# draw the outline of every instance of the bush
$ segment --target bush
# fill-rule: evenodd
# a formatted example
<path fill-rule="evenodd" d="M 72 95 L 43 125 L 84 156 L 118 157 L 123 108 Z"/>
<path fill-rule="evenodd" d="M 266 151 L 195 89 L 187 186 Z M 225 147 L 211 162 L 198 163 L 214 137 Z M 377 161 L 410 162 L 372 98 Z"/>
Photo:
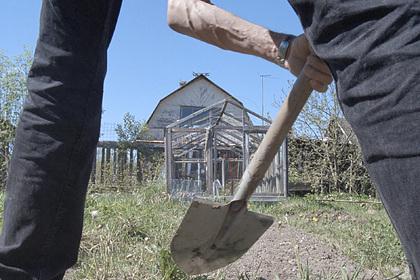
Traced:
<path fill-rule="evenodd" d="M 22 54 L 18 56 L 10 58 L 5 55 L 0 51 L 0 133 L 0 186 L 4 185 L 7 173 L 7 168 L 11 153 L 15 134 L 15 130 L 22 107 L 24 99 L 27 94 L 26 80 L 32 60 L 30 51 L 26 51 Z"/>
<path fill-rule="evenodd" d="M 331 89 L 328 93 L 313 93 L 304 108 L 294 126 L 289 138 L 289 176 L 291 183 L 302 183 L 311 186 L 315 192 L 328 193 L 333 191 L 372 195 L 375 194 L 375 190 L 370 180 L 363 162 L 362 154 L 357 140 L 349 124 L 345 121 L 340 107 L 337 100 L 335 92 Z"/>

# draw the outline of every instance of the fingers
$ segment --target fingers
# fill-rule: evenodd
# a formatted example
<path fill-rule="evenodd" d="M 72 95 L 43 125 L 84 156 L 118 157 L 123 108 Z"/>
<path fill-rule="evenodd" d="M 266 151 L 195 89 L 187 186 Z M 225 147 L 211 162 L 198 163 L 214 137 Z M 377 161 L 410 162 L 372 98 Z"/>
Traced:
<path fill-rule="evenodd" d="M 310 80 L 311 85 L 314 90 L 321 92 L 325 92 L 328 88 L 328 86 L 333 80 L 332 76 L 328 67 L 322 60 L 315 56 L 311 55 L 307 57 L 306 65 L 304 67 L 303 72 Z"/>
<path fill-rule="evenodd" d="M 326 63 L 315 55 L 314 54 L 305 36 L 303 34 L 293 39 L 291 43 L 290 49 L 286 58 L 285 67 L 290 70 L 290 72 L 297 76 L 303 71 L 303 72 L 310 80 L 311 85 L 313 89 L 320 92 L 324 92 L 328 90 L 328 86 L 333 80 L 330 70 Z"/>
<path fill-rule="evenodd" d="M 326 92 L 328 89 L 328 84 L 323 84 L 319 82 L 314 80 L 310 80 L 310 84 L 312 88 L 318 92 Z"/>
<path fill-rule="evenodd" d="M 311 50 L 308 42 L 307 39 L 304 34 L 302 34 L 296 37 L 291 40 L 291 49 L 293 49 L 295 53 L 296 56 L 300 57 L 304 57 L 308 56 L 311 52 Z M 286 54 L 286 61 L 287 59 L 288 58 Z"/>
<path fill-rule="evenodd" d="M 323 81 L 324 81 L 327 83 L 331 83 L 332 81 L 330 70 L 326 63 L 322 60 L 316 56 L 312 55 L 311 55 L 307 57 L 307 62 L 311 67 L 315 69 L 321 74 L 324 79 Z"/>

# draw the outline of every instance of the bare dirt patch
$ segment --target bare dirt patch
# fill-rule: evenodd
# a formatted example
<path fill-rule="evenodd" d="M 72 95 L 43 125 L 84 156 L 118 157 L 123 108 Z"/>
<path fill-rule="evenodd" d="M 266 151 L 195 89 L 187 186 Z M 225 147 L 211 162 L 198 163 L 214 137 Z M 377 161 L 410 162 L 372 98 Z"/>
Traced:
<path fill-rule="evenodd" d="M 299 261 L 303 268 L 309 268 L 311 275 L 317 277 L 312 279 L 343 279 L 342 274 L 343 266 L 349 274 L 353 274 L 362 266 L 355 263 L 345 256 L 336 248 L 319 240 L 319 238 L 287 225 L 274 224 L 246 254 L 236 262 L 224 269 L 225 274 L 227 279 L 238 279 L 238 275 L 243 275 L 242 279 L 258 279 L 262 280 L 281 279 L 291 280 L 296 279 L 302 279 L 299 272 Z M 362 269 L 359 275 L 365 279 L 384 279 L 374 271 Z"/>

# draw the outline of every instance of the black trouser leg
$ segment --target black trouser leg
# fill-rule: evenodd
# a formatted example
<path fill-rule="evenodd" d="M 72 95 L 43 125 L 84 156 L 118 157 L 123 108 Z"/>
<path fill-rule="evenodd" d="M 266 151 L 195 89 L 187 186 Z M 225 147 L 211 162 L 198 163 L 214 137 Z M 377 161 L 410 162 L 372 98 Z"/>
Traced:
<path fill-rule="evenodd" d="M 82 229 L 84 203 L 94 150 L 99 136 L 103 83 L 106 71 L 106 63 L 107 49 L 112 37 L 122 0 L 44 0 L 41 13 L 40 32 L 33 63 L 28 80 L 29 95 L 25 103 L 17 130 L 7 185 L 3 228 L 0 240 L 0 279 L 5 280 L 34 279 L 48 280 L 57 278 L 76 262 Z"/>

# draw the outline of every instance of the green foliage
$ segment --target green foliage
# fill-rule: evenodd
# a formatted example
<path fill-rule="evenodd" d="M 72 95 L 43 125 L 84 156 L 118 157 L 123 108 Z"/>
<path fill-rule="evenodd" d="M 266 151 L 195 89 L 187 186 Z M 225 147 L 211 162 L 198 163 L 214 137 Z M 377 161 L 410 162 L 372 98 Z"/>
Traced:
<path fill-rule="evenodd" d="M 117 125 L 116 131 L 118 138 L 118 142 L 113 141 L 102 143 L 102 149 L 98 149 L 97 159 L 94 172 L 96 180 L 92 180 L 91 192 L 97 192 L 118 191 L 125 192 L 157 180 L 161 176 L 164 160 L 162 151 L 157 149 L 153 149 L 142 141 L 149 139 L 147 126 L 144 122 L 136 120 L 132 114 L 126 113 L 123 118 L 123 122 Z"/>
<path fill-rule="evenodd" d="M 152 152 L 145 154 L 140 153 L 136 155 L 137 158 L 131 167 L 126 158 L 122 158 L 121 155 L 127 155 L 128 151 L 121 148 L 118 149 L 120 157 L 117 163 L 112 162 L 106 163 L 101 167 L 101 160 L 97 161 L 95 173 L 95 183 L 92 183 L 89 189 L 91 193 L 123 192 L 131 191 L 139 187 L 153 183 L 161 178 L 162 168 L 164 162 L 164 158 L 162 153 L 158 151 Z"/>
<path fill-rule="evenodd" d="M 344 119 L 343 115 L 334 91 L 331 89 L 329 93 L 313 93 L 304 108 L 294 126 L 293 131 L 289 137 L 289 178 L 292 184 L 303 184 L 311 186 L 315 192 L 327 193 L 335 191 L 340 191 L 361 194 L 375 194 L 375 190 L 370 180 L 363 162 L 362 154 L 356 138 L 348 123 Z"/>
<path fill-rule="evenodd" d="M 298 268 L 299 280 L 368 280 L 368 279 L 372 280 L 374 278 L 370 278 L 364 277 L 366 276 L 361 273 L 361 267 L 359 267 L 356 271 L 352 273 L 347 271 L 346 268 L 342 267 L 341 274 L 337 273 L 332 273 L 324 272 L 320 274 L 314 274 L 311 272 L 310 265 L 307 261 L 306 264 L 299 263 Z M 276 280 L 280 280 L 279 276 L 278 278 L 277 276 Z"/>
<path fill-rule="evenodd" d="M 117 125 L 116 131 L 118 138 L 118 166 L 120 166 L 120 174 L 117 186 L 117 188 L 122 185 L 133 185 L 134 181 L 145 183 L 154 181 L 160 177 L 164 159 L 162 151 L 152 148 L 142 141 L 151 139 L 145 122 L 136 120 L 134 115 L 125 112 L 122 123 Z M 135 172 L 129 168 L 133 167 L 133 163 L 127 164 L 127 158 L 130 153 L 136 157 Z M 112 166 L 108 166 L 109 172 L 114 174 L 116 173 Z M 112 182 L 114 176 L 110 176 Z"/>
<path fill-rule="evenodd" d="M 368 278 L 361 273 L 362 267 L 359 266 L 354 272 L 350 272 L 344 267 L 341 268 L 341 274 L 337 273 L 321 272 L 320 274 L 316 274 L 311 271 L 310 264 L 307 259 L 304 265 L 301 261 L 299 257 L 297 257 L 298 267 L 298 272 L 299 280 L 363 280 L 374 279 L 372 278 Z M 281 280 L 278 276 L 275 280 Z"/>
<path fill-rule="evenodd" d="M 124 116 L 122 124 L 118 124 L 115 130 L 118 137 L 118 142 L 120 143 L 121 147 L 125 147 L 131 143 L 135 142 L 135 141 L 140 139 L 144 140 L 148 138 L 147 134 L 148 130 L 146 123 L 135 119 L 135 116 L 127 112 Z"/>
<path fill-rule="evenodd" d="M 85 225 L 80 254 L 80 260 L 73 275 L 68 275 L 68 279 L 143 279 L 147 280 L 162 279 L 172 279 L 163 276 L 173 275 L 171 260 L 167 254 L 170 239 L 175 231 L 185 210 L 185 205 L 172 202 L 164 191 L 164 183 L 157 181 L 146 185 L 134 187 L 124 192 L 92 193 L 88 195 L 85 214 Z"/>
<path fill-rule="evenodd" d="M 99 279 L 136 279 L 153 280 L 157 279 L 184 280 L 227 280 L 222 273 L 215 275 L 192 277 L 186 276 L 176 267 L 171 258 L 169 248 L 170 241 L 187 209 L 187 204 L 171 200 L 165 192 L 164 182 L 157 181 L 125 192 L 92 193 L 88 194 L 85 213 L 85 223 L 78 264 L 65 275 L 68 280 L 84 279 L 88 280 Z M 274 215 L 278 222 L 286 223 L 317 235 L 355 260 L 355 262 L 384 274 L 384 278 L 392 277 L 405 268 L 404 257 L 394 231 L 381 205 L 365 203 L 365 204 L 320 202 L 320 199 L 360 200 L 373 201 L 368 197 L 343 194 L 334 195 L 328 197 L 315 195 L 304 198 L 293 198 L 274 205 L 250 204 L 251 208 L 263 213 Z M 321 275 L 314 275 L 310 268 L 311 264 L 302 261 L 296 274 L 298 279 L 329 280 L 358 280 L 365 279 L 358 269 L 351 274 L 344 269 L 338 274 L 326 272 Z M 254 280 L 259 279 L 251 273 L 239 270 L 237 279 Z M 0 195 L 0 213 L 3 205 L 4 195 Z"/>
<path fill-rule="evenodd" d="M 297 184 L 301 183 L 312 186 L 313 191 L 321 193 L 342 192 L 371 195 L 375 195 L 375 189 L 372 184 L 363 163 L 359 146 L 355 144 L 337 141 L 337 137 L 325 141 L 313 139 L 309 139 L 289 138 L 289 179 L 292 184 Z"/>
<path fill-rule="evenodd" d="M 161 249 L 159 253 L 159 268 L 162 272 L 162 280 L 181 280 L 186 279 L 188 278 L 186 274 L 177 267 L 177 266 L 172 259 L 170 251 L 166 249 Z"/>
<path fill-rule="evenodd" d="M 32 59 L 30 51 L 24 51 L 21 55 L 14 57 L 8 57 L 0 51 L 0 185 L 4 184 L 8 162 L 9 161 L 15 134 L 15 130 L 22 107 L 25 96 L 26 98 L 27 92 L 26 81 Z"/>
<path fill-rule="evenodd" d="M 308 262 L 309 261 L 306 261 L 306 265 L 302 264 L 299 258 L 297 258 L 298 262 L 298 273 L 301 280 L 310 280 L 311 272 Z"/>

